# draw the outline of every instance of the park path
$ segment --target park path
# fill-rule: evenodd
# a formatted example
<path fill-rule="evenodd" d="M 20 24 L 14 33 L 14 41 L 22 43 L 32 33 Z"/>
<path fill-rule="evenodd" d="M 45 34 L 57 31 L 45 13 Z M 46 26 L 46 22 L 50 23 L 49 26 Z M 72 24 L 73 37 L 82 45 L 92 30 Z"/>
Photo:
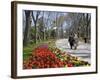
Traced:
<path fill-rule="evenodd" d="M 89 61 L 87 62 L 91 63 L 90 56 L 91 58 L 91 53 L 90 55 L 91 51 L 90 49 L 91 45 L 88 43 L 86 43 L 79 41 L 78 46 L 76 50 L 72 49 L 71 50 L 68 42 L 68 39 L 60 39 L 56 41 L 56 45 L 58 49 L 59 47 L 59 49 L 71 54 L 72 55 L 76 56 L 80 58 L 85 61 Z"/>

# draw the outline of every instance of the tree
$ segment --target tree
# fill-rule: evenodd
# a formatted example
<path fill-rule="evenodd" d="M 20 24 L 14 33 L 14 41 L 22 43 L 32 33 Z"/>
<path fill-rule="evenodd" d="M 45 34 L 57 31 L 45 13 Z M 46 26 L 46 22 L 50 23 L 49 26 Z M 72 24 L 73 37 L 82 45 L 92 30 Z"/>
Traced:
<path fill-rule="evenodd" d="M 57 14 L 56 15 L 56 20 L 57 32 L 57 37 L 60 38 L 64 38 L 64 26 L 63 28 L 65 20 L 65 16 L 64 13 L 59 13 Z"/>
<path fill-rule="evenodd" d="M 38 27 L 37 29 L 37 23 L 40 13 L 40 11 L 36 11 L 36 12 L 35 14 L 32 10 L 32 16 L 34 24 L 35 30 L 35 43 L 37 43 L 37 38 L 38 34 L 37 36 L 37 31 Z"/>
<path fill-rule="evenodd" d="M 82 38 L 86 37 L 90 37 L 90 31 L 91 27 L 90 29 L 90 23 L 91 17 L 89 13 L 68 13 L 68 17 L 66 19 L 67 22 L 71 21 L 70 22 L 71 24 L 69 28 L 69 33 L 77 33 L 78 35 L 78 37 L 82 37 Z"/>
<path fill-rule="evenodd" d="M 26 22 L 24 33 L 24 37 L 23 44 L 26 45 L 27 45 L 27 42 L 28 44 L 30 37 L 29 39 L 30 35 L 29 33 L 31 24 L 30 23 L 30 15 L 31 11 L 25 10 L 25 14 Z"/>

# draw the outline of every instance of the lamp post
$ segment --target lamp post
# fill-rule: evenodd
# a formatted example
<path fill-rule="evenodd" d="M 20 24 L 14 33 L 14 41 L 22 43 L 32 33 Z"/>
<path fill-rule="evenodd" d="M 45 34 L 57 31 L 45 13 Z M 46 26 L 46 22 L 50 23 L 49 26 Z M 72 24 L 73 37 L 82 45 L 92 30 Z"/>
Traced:
<path fill-rule="evenodd" d="M 66 36 L 66 31 L 64 29 L 64 37 L 66 37 L 65 34 Z"/>
<path fill-rule="evenodd" d="M 55 32 L 55 40 L 57 36 L 57 31 L 56 33 L 57 27 L 55 27 L 57 26 L 53 27 L 53 29 Z"/>

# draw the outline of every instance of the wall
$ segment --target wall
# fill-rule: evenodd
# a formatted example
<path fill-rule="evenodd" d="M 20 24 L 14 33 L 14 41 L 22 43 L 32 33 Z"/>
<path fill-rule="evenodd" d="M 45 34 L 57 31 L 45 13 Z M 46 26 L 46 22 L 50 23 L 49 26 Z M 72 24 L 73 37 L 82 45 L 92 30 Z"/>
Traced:
<path fill-rule="evenodd" d="M 14 80 L 10 78 L 10 70 L 11 66 L 9 65 L 11 65 L 10 60 L 11 62 L 10 58 L 11 60 L 11 47 L 10 49 L 11 45 L 11 11 L 10 13 L 11 7 L 10 9 L 11 5 L 11 0 L 0 0 L 0 80 Z M 99 72 L 98 74 L 84 75 L 69 76 L 55 77 L 37 78 L 34 78 L 34 80 L 96 80 L 100 80 L 100 70 L 99 68 Z M 30 1 L 44 2 L 59 3 L 74 4 L 93 5 L 97 5 L 99 6 L 99 11 L 100 10 L 100 0 L 37 0 L 39 1 L 35 0 L 31 0 Z M 100 46 L 100 35 L 98 38 L 99 43 L 98 41 L 98 46 L 99 44 Z M 98 34 L 100 34 L 100 26 L 98 29 Z M 27 80 L 33 80 L 31 77 L 30 79 L 26 79 Z M 98 22 L 100 21 L 100 16 L 98 16 L 99 21 Z M 98 63 L 98 67 L 100 67 L 100 63 Z M 98 54 L 98 58 L 99 56 L 100 58 L 100 54 Z M 98 49 L 98 53 L 100 52 L 100 49 L 99 51 Z M 100 11 L 98 13 L 99 15 Z M 100 59 L 98 60 L 99 62 L 100 60 Z M 22 79 L 22 80 L 26 80 L 24 79 Z M 98 26 L 100 25 L 99 23 Z M 98 47 L 99 50 L 99 46 Z"/>

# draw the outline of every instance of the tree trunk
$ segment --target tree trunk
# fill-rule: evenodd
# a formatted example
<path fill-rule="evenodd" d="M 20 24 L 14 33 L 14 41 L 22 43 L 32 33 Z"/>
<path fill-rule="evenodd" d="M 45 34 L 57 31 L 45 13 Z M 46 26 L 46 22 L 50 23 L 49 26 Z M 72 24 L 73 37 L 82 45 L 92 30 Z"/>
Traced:
<path fill-rule="evenodd" d="M 33 14 L 33 13 L 32 11 L 32 16 L 35 28 L 35 43 L 37 43 L 37 35 L 38 37 L 37 30 L 37 25 L 36 25 L 38 20 L 39 14 L 40 16 L 40 11 L 37 11 L 36 16 L 36 20 Z"/>
<path fill-rule="evenodd" d="M 44 17 L 44 11 L 43 13 L 42 19 L 43 27 L 43 40 L 47 39 L 46 38 L 45 32 L 45 28 Z"/>
<path fill-rule="evenodd" d="M 29 33 L 30 29 L 30 25 L 31 27 L 30 22 L 30 11 L 25 11 L 26 20 L 26 24 L 25 28 L 24 37 L 23 44 L 26 45 L 27 45 L 27 42 L 28 44 L 30 37 L 29 39 L 30 35 Z"/>

